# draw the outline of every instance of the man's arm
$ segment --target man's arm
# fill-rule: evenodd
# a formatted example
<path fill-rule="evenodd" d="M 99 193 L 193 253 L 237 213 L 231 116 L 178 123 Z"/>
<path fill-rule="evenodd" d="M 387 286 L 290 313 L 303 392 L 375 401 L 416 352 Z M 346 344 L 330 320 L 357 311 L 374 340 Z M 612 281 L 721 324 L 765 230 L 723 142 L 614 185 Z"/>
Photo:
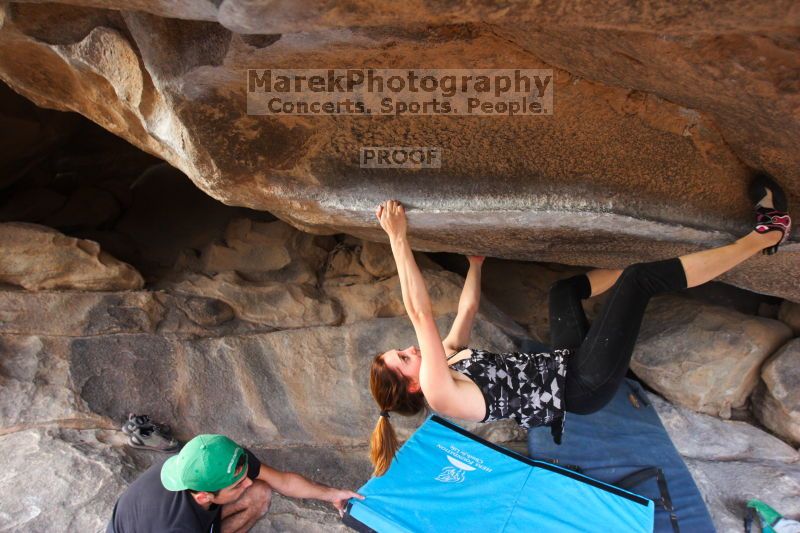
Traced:
<path fill-rule="evenodd" d="M 468 256 L 470 266 L 465 281 L 460 298 L 456 317 L 449 333 L 442 343 L 447 354 L 467 345 L 474 323 L 475 316 L 479 308 L 481 288 L 481 271 L 484 257 L 476 256 Z"/>
<path fill-rule="evenodd" d="M 307 499 L 315 499 L 331 503 L 342 514 L 347 501 L 351 498 L 365 499 L 364 497 L 352 491 L 333 488 L 312 481 L 296 473 L 279 471 L 262 463 L 257 479 L 264 481 L 275 491 L 287 497 Z"/>

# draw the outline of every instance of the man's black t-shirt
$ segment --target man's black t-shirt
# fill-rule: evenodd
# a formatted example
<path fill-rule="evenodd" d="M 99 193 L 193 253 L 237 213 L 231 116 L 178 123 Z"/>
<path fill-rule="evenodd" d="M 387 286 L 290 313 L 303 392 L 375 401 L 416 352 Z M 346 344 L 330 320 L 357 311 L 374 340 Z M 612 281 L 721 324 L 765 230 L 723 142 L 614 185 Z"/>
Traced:
<path fill-rule="evenodd" d="M 130 485 L 116 503 L 112 517 L 106 533 L 219 533 L 221 520 L 220 514 L 221 507 L 213 504 L 207 511 L 199 505 L 188 491 L 169 491 L 163 487 L 160 477 L 162 462 L 152 466 Z M 261 463 L 252 453 L 246 450 L 248 458 L 248 477 L 254 479 L 259 475 Z"/>

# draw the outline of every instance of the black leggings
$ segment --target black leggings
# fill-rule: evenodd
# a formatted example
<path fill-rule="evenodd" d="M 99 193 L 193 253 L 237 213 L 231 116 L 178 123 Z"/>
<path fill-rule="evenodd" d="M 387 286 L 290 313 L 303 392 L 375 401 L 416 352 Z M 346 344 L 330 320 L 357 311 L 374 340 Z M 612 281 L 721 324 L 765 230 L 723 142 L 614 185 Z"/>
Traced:
<path fill-rule="evenodd" d="M 553 348 L 567 348 L 573 351 L 568 359 L 565 389 L 565 407 L 568 412 L 587 414 L 599 410 L 611 400 L 627 372 L 646 307 L 651 297 L 660 293 L 685 289 L 687 285 L 684 269 L 678 258 L 661 261 L 635 264 L 625 269 L 613 287 L 598 317 L 590 328 L 580 301 L 591 296 L 591 285 L 586 275 L 576 276 L 556 282 L 550 290 L 549 305 L 551 344 Z"/>

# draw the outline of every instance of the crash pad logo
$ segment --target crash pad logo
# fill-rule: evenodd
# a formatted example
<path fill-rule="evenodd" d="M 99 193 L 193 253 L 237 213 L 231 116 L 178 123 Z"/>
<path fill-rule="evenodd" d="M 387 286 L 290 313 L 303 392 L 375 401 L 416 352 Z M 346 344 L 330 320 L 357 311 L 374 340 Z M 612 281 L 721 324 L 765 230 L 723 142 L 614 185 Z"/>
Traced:
<path fill-rule="evenodd" d="M 483 460 L 462 450 L 452 445 L 447 447 L 437 443 L 437 448 L 445 453 L 449 464 L 444 466 L 435 480 L 444 483 L 460 483 L 464 481 L 467 473 L 472 471 L 479 470 L 487 472 L 492 472 L 491 468 L 485 465 Z"/>
<path fill-rule="evenodd" d="M 451 466 L 445 466 L 435 480 L 446 483 L 460 483 L 464 481 L 466 472 L 475 470 L 476 469 L 464 463 L 449 456 L 447 456 L 448 461 L 453 465 Z"/>

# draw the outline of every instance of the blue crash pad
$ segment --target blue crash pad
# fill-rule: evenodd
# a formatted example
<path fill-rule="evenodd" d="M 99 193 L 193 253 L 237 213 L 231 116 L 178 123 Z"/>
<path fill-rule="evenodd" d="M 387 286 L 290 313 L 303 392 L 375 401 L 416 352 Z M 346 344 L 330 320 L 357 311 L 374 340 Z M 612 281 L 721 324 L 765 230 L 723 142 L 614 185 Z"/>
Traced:
<path fill-rule="evenodd" d="M 628 379 L 621 386 L 613 400 L 601 410 L 590 415 L 578 415 L 567 413 L 562 444 L 557 446 L 553 441 L 548 428 L 534 428 L 529 431 L 529 455 L 533 458 L 558 460 L 563 465 L 578 465 L 583 473 L 597 479 L 613 483 L 627 475 L 648 466 L 658 466 L 664 471 L 669 491 L 681 531 L 695 533 L 714 532 L 715 528 L 704 502 L 685 464 L 671 441 L 658 416 L 641 387 L 636 381 Z M 630 490 L 653 499 L 660 497 L 656 481 L 650 479 Z M 655 516 L 655 532 L 673 532 L 667 512 L 657 506 Z M 635 407 L 629 397 L 631 393 L 639 407 Z"/>
<path fill-rule="evenodd" d="M 400 449 L 386 475 L 369 480 L 359 491 L 366 499 L 349 501 L 344 523 L 358 531 L 387 533 L 402 532 L 446 532 L 514 533 L 531 531 L 584 532 L 605 533 L 609 531 L 650 532 L 653 526 L 654 503 L 648 499 L 551 463 L 533 460 L 488 442 L 435 415 L 428 419 Z"/>

